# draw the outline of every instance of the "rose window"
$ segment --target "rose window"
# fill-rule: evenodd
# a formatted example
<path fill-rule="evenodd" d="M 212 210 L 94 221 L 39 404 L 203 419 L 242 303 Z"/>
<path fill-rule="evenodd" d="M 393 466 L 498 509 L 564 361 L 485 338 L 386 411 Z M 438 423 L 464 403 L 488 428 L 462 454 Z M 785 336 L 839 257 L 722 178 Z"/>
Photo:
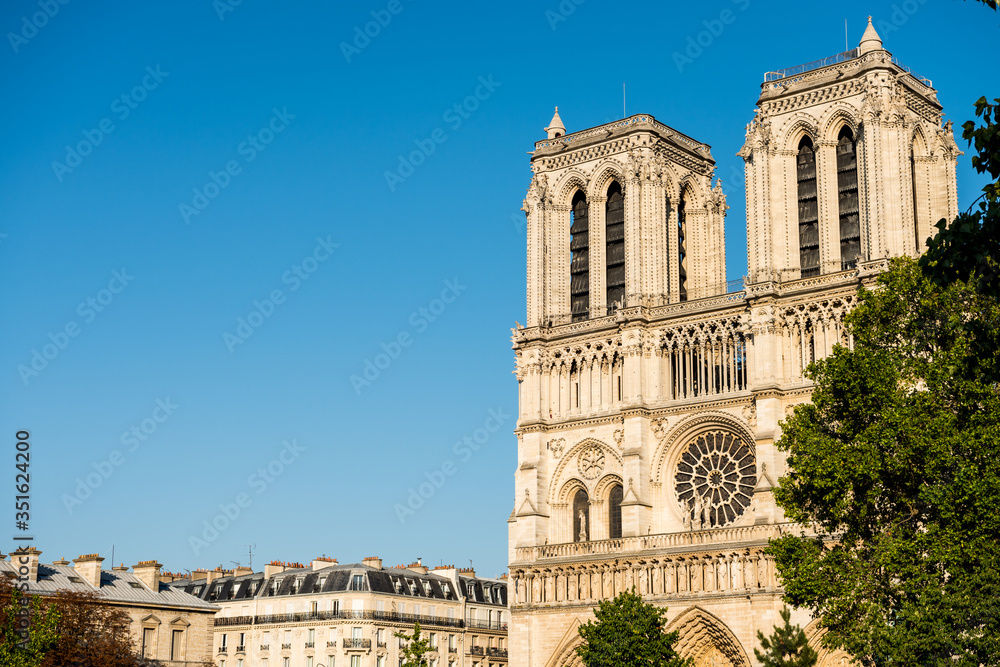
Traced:
<path fill-rule="evenodd" d="M 675 489 L 682 508 L 687 514 L 687 519 L 693 522 L 695 527 L 706 529 L 730 524 L 743 514 L 751 502 L 753 490 L 756 484 L 756 467 L 753 449 L 737 436 L 726 432 L 712 432 L 699 435 L 684 451 L 677 465 Z"/>
<path fill-rule="evenodd" d="M 599 476 L 603 470 L 605 461 L 603 452 L 597 447 L 591 446 L 586 449 L 579 455 L 578 462 L 579 469 L 582 475 L 587 479 L 594 479 Z"/>

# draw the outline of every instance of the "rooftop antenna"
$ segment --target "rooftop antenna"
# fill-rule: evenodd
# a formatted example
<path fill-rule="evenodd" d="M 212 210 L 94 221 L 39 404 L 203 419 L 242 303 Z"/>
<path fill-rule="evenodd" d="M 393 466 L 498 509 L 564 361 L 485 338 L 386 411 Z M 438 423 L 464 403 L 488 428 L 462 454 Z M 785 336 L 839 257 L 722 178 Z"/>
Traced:
<path fill-rule="evenodd" d="M 248 548 L 249 556 L 249 564 L 248 566 L 251 571 L 253 570 L 252 563 L 252 550 L 257 546 L 254 544 L 249 544 L 245 545 L 238 545 Z"/>
<path fill-rule="evenodd" d="M 623 118 L 627 117 L 626 107 L 625 88 L 625 84 L 623 81 Z"/>
<path fill-rule="evenodd" d="M 849 50 L 849 42 L 847 24 L 847 20 L 845 17 L 845 51 Z"/>
<path fill-rule="evenodd" d="M 115 555 L 115 545 L 113 544 L 112 548 L 111 563 L 112 567 L 114 567 Z"/>

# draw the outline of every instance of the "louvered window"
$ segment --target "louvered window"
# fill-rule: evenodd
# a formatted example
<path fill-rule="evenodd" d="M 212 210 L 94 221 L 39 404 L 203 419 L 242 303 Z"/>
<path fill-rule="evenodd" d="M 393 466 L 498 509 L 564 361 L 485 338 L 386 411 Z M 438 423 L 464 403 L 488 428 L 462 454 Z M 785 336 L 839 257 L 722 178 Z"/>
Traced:
<path fill-rule="evenodd" d="M 845 127 L 840 131 L 837 147 L 837 172 L 841 263 L 842 270 L 854 269 L 861 254 L 856 144 L 850 128 Z"/>
<path fill-rule="evenodd" d="M 606 280 L 607 294 L 606 305 L 610 310 L 617 304 L 624 306 L 625 286 L 625 255 L 624 202 L 621 186 L 616 182 L 609 187 L 606 205 Z"/>
<path fill-rule="evenodd" d="M 621 505 L 623 497 L 623 490 L 621 485 L 614 485 L 609 494 L 609 537 L 613 539 L 622 537 L 622 514 Z"/>
<path fill-rule="evenodd" d="M 806 136 L 800 143 L 797 158 L 797 192 L 801 278 L 820 274 L 817 193 L 816 166 L 815 153 L 810 139 Z"/>
<path fill-rule="evenodd" d="M 571 252 L 570 278 L 571 312 L 573 321 L 586 320 L 589 316 L 589 240 L 588 207 L 586 197 L 583 192 L 577 192 L 573 199 L 570 230 L 571 236 L 570 246 Z"/>
<path fill-rule="evenodd" d="M 678 264 L 679 286 L 679 301 L 687 301 L 686 268 L 687 270 L 686 257 L 686 193 L 682 193 L 678 205 Z"/>

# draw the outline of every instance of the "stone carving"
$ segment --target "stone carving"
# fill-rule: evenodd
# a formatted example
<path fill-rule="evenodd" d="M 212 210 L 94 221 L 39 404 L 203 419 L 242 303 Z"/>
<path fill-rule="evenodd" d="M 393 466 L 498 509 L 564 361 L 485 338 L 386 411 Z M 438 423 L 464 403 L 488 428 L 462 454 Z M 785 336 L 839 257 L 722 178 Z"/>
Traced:
<path fill-rule="evenodd" d="M 587 517 L 585 511 L 581 509 L 578 514 L 579 524 L 580 522 L 579 539 L 580 542 L 584 542 L 588 541 L 587 530 Z"/>
<path fill-rule="evenodd" d="M 621 428 L 614 431 L 613 436 L 614 439 L 619 448 L 623 448 L 624 432 Z"/>
<path fill-rule="evenodd" d="M 744 407 L 742 411 L 743 417 L 751 427 L 755 427 L 757 422 L 756 400 L 752 399 L 750 403 Z"/>
<path fill-rule="evenodd" d="M 656 419 L 651 422 L 651 426 L 653 433 L 657 440 L 661 440 L 666 436 L 667 420 L 668 419 L 663 418 L 659 419 Z"/>
<path fill-rule="evenodd" d="M 605 459 L 603 451 L 598 446 L 591 446 L 583 450 L 580 454 L 578 460 L 578 467 L 581 475 L 589 480 L 596 479 L 604 469 Z"/>
<path fill-rule="evenodd" d="M 565 439 L 560 438 L 558 439 L 549 440 L 548 447 L 556 459 L 561 458 L 565 448 Z"/>

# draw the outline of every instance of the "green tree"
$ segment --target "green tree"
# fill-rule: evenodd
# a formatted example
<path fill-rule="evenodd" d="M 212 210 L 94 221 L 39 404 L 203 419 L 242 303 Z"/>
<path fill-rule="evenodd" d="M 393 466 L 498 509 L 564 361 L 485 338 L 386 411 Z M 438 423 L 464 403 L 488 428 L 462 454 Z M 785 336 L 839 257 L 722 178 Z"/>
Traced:
<path fill-rule="evenodd" d="M 680 657 L 672 647 L 678 637 L 678 632 L 668 633 L 664 632 L 667 610 L 643 602 L 641 596 L 634 592 L 622 592 L 612 600 L 601 601 L 595 612 L 596 619 L 581 626 L 578 632 L 585 642 L 575 649 L 586 667 L 688 667 L 694 663 Z"/>
<path fill-rule="evenodd" d="M 402 656 L 402 661 L 400 667 L 425 667 L 430 663 L 425 655 L 432 650 L 428 639 L 421 638 L 421 631 L 419 623 L 415 623 L 412 635 L 401 632 L 396 632 L 394 636 L 406 642 L 401 650 Z"/>
<path fill-rule="evenodd" d="M 831 356 L 811 366 L 808 375 L 815 383 L 811 404 L 800 405 L 785 423 L 778 448 L 787 453 L 790 472 L 780 482 L 774 496 L 791 521 L 815 525 L 820 537 L 788 534 L 770 543 L 790 604 L 809 608 L 827 631 L 824 644 L 843 648 L 864 665 L 907 665 L 965 667 L 1000 664 L 1000 395 L 995 381 L 996 354 L 982 357 L 976 331 L 966 326 L 971 319 L 998 320 L 1000 301 L 958 280 L 942 288 L 925 277 L 913 259 L 897 259 L 872 290 L 861 290 L 858 306 L 845 320 L 854 341 L 853 350 L 837 346 Z"/>
<path fill-rule="evenodd" d="M 39 596 L 30 596 L 18 589 L 7 576 L 0 575 L 0 665 L 12 667 L 38 667 L 49 652 L 57 645 L 59 635 L 57 629 L 60 618 L 58 611 L 53 605 L 47 603 Z M 25 636 L 20 632 L 26 629 L 19 626 L 23 607 L 27 607 L 29 623 L 26 634 L 28 641 L 24 643 Z"/>
<path fill-rule="evenodd" d="M 754 652 L 757 659 L 763 667 L 813 667 L 818 659 L 818 654 L 809 645 L 804 630 L 798 625 L 792 626 L 790 622 L 791 611 L 786 607 L 779 613 L 783 621 L 783 626 L 775 626 L 773 634 L 768 638 L 759 630 L 757 635 L 763 651 L 755 648 Z"/>
<path fill-rule="evenodd" d="M 1000 97 L 990 104 L 985 96 L 975 102 L 976 115 L 984 123 L 979 127 L 971 120 L 964 123 L 962 135 L 977 152 L 971 159 L 973 167 L 980 173 L 988 174 L 992 180 L 983 187 L 983 193 L 968 209 L 949 224 L 944 218 L 937 223 L 938 232 L 929 242 L 927 251 L 919 260 L 926 273 L 941 286 L 957 280 L 969 282 L 981 291 L 1000 298 Z"/>

